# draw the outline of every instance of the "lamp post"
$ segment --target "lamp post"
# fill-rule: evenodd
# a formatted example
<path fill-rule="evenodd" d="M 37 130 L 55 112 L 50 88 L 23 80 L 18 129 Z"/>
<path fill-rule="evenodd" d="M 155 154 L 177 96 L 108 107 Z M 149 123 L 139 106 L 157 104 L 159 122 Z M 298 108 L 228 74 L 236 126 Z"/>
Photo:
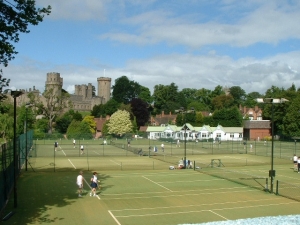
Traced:
<path fill-rule="evenodd" d="M 269 176 L 271 179 L 271 183 L 270 192 L 273 193 L 274 179 L 275 175 L 274 164 L 274 104 L 278 104 L 283 103 L 288 101 L 287 99 L 283 98 L 262 98 L 257 98 L 257 101 L 258 103 L 271 104 L 271 121 L 272 119 L 271 126 L 272 139 L 271 148 L 271 168 L 269 171 Z"/>
<path fill-rule="evenodd" d="M 188 113 L 194 112 L 194 108 L 191 108 L 191 110 L 185 110 L 184 107 L 182 107 L 178 110 L 175 110 L 176 114 L 177 113 L 185 114 L 184 117 L 184 159 L 183 164 L 184 162 L 184 167 L 182 168 L 186 169 L 186 128 L 187 130 L 186 121 L 186 114 Z"/>
<path fill-rule="evenodd" d="M 16 146 L 17 148 L 16 137 L 16 129 L 17 131 L 16 124 L 16 98 L 22 95 L 24 93 L 21 91 L 13 91 L 9 89 L 3 91 L 3 93 L 6 94 L 10 92 L 11 97 L 14 99 L 14 117 L 13 136 L 13 147 L 14 169 L 14 184 L 13 188 L 14 198 L 14 206 L 16 209 L 17 205 L 17 178 L 18 164 L 19 158 L 18 156 Z"/>

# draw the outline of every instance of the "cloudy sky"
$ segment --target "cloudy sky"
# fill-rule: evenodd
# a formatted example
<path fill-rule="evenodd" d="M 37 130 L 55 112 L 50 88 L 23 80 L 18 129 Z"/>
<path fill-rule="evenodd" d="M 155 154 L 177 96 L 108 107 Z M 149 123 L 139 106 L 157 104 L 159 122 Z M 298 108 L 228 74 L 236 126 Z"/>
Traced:
<path fill-rule="evenodd" d="M 289 88 L 293 83 L 300 89 L 300 25 L 300 1 L 295 0 L 134 0 L 37 0 L 38 6 L 52 5 L 52 14 L 46 17 L 44 21 L 37 26 L 30 27 L 31 32 L 27 34 L 22 34 L 16 48 L 19 53 L 9 66 L 3 69 L 4 77 L 11 79 L 11 88 L 24 89 L 34 88 L 44 91 L 47 72 L 59 72 L 63 78 L 63 88 L 74 94 L 74 84 L 91 84 L 97 87 L 97 77 L 110 77 L 114 85 L 114 80 L 124 75 L 153 91 L 154 86 L 158 84 L 168 85 L 174 82 L 180 89 L 187 88 L 204 88 L 212 90 L 218 85 L 225 86 L 240 86 L 248 93 L 256 91 L 262 94 L 273 85 L 278 87 Z"/>

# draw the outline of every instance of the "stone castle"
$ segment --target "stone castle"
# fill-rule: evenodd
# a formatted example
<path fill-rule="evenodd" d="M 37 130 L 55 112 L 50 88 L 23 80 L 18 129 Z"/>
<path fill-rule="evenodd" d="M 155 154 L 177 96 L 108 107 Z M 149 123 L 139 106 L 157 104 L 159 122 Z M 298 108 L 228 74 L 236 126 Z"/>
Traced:
<path fill-rule="evenodd" d="M 111 99 L 111 78 L 105 77 L 98 77 L 97 80 L 98 86 L 98 90 L 97 95 L 93 95 L 93 87 L 91 83 L 78 85 L 75 85 L 75 93 L 70 95 L 70 100 L 73 106 L 74 111 L 91 111 L 95 105 L 104 104 Z M 45 91 L 52 89 L 57 96 L 61 96 L 62 92 L 63 82 L 63 78 L 59 75 L 61 74 L 56 72 L 47 73 L 47 78 L 45 84 Z M 37 91 L 33 85 L 33 89 L 25 90 L 20 90 L 25 93 L 16 99 L 18 107 L 25 104 L 29 101 L 28 94 L 31 93 L 40 98 L 41 102 L 45 102 L 44 97 L 38 89 Z"/>

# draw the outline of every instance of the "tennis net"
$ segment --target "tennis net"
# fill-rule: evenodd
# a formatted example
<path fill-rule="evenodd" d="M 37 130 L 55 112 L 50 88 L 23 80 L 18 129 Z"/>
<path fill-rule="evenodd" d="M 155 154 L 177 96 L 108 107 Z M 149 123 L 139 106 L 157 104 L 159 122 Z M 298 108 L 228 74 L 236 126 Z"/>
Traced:
<path fill-rule="evenodd" d="M 276 195 L 279 195 L 293 200 L 300 201 L 300 186 L 293 184 L 277 180 L 276 185 Z"/>

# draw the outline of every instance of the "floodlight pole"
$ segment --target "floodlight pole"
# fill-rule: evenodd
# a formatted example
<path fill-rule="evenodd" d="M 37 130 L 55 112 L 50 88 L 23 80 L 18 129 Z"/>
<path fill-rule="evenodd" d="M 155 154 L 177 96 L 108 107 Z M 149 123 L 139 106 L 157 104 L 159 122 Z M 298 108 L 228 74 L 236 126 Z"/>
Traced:
<path fill-rule="evenodd" d="M 271 178 L 271 182 L 270 193 L 273 193 L 274 181 L 275 176 L 274 163 L 274 104 L 279 103 L 283 103 L 288 101 L 288 100 L 283 98 L 279 99 L 275 98 L 269 98 L 261 99 L 263 98 L 258 98 L 257 101 L 259 103 L 268 103 L 272 104 L 271 109 L 272 110 L 271 115 L 271 121 L 272 119 L 271 126 L 272 137 L 271 148 L 271 168 L 269 171 L 269 177 Z"/>
<path fill-rule="evenodd" d="M 272 117 L 271 115 L 272 120 L 271 129 L 272 134 L 272 138 L 271 155 L 271 170 L 269 171 L 269 175 L 271 179 L 271 193 L 273 193 L 274 179 L 275 175 L 274 164 L 274 105 L 272 101 L 271 105 L 272 103 Z"/>
<path fill-rule="evenodd" d="M 23 92 L 19 91 L 11 91 L 11 96 L 13 97 L 14 101 L 14 120 L 13 137 L 14 142 L 13 144 L 13 148 L 14 166 L 14 184 L 13 188 L 14 196 L 14 207 L 17 208 L 17 180 L 18 162 L 19 161 L 18 158 L 19 158 L 17 152 L 16 130 L 17 130 L 16 123 L 17 123 L 16 118 L 16 98 L 23 94 Z"/>

